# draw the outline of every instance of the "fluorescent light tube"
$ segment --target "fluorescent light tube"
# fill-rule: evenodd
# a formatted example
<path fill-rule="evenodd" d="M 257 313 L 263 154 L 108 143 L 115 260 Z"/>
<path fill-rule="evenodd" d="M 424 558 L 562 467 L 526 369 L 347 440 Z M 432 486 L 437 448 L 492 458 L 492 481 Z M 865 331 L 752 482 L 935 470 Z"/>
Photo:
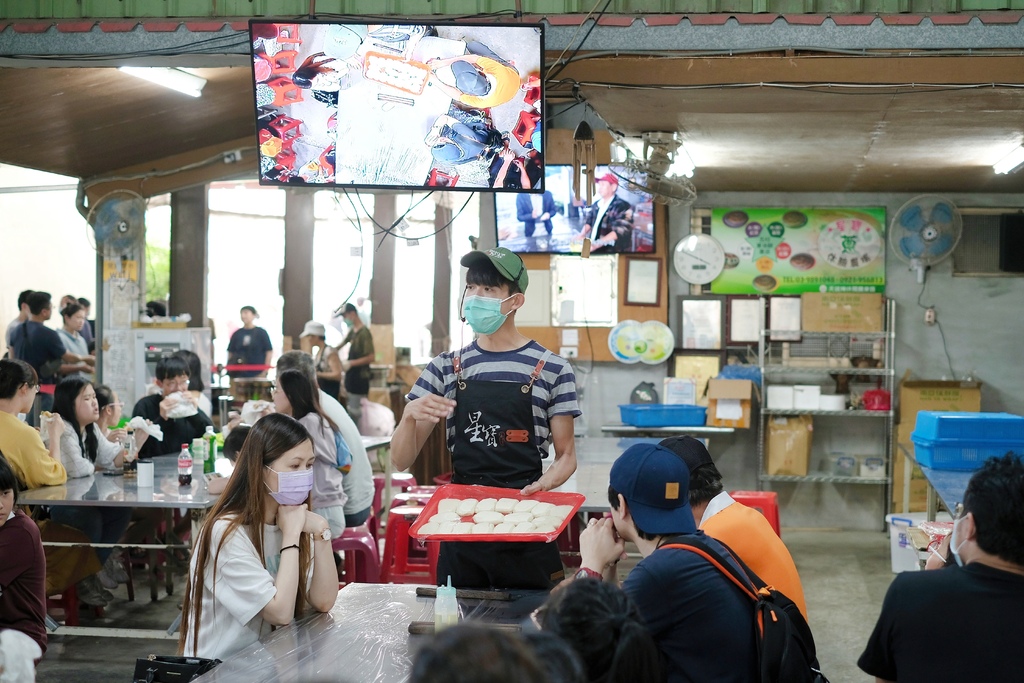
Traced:
<path fill-rule="evenodd" d="M 200 77 L 180 69 L 164 67 L 135 67 L 123 66 L 118 69 L 125 73 L 151 82 L 196 98 L 201 97 L 201 92 L 207 81 Z"/>
<path fill-rule="evenodd" d="M 1024 147 L 1019 146 L 991 167 L 996 174 L 1007 174 L 1014 170 L 1024 162 Z"/>

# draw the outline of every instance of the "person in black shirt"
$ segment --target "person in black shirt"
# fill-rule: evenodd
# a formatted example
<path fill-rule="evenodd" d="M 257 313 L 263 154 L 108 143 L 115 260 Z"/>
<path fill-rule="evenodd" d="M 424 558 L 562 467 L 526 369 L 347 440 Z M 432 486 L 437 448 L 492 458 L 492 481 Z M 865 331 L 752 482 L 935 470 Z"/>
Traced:
<path fill-rule="evenodd" d="M 212 426 L 212 419 L 197 407 L 198 400 L 188 392 L 189 380 L 189 371 L 187 363 L 181 357 L 169 356 L 158 361 L 155 371 L 155 383 L 160 388 L 162 393 L 144 397 L 136 403 L 132 416 L 140 416 L 161 427 L 164 437 L 162 442 L 155 439 L 147 439 L 140 449 L 139 456 L 145 458 L 163 454 L 178 453 L 182 444 L 191 444 L 192 440 L 203 435 L 207 426 Z M 190 403 L 196 407 L 196 413 L 188 417 L 176 418 L 169 417 L 170 412 L 181 402 Z"/>
<path fill-rule="evenodd" d="M 255 320 L 259 317 L 254 306 L 243 306 L 240 310 L 240 316 L 244 326 L 235 331 L 231 336 L 228 346 L 228 365 L 243 365 L 270 366 L 273 353 L 273 347 L 268 334 L 264 329 L 255 326 Z M 233 378 L 256 377 L 266 377 L 267 370 L 231 370 L 228 375 Z"/>

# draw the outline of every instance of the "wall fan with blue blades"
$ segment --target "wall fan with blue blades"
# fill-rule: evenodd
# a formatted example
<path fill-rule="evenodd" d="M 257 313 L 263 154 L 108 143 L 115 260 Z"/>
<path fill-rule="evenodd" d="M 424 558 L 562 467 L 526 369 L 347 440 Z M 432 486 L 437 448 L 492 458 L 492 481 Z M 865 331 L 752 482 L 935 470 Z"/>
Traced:
<path fill-rule="evenodd" d="M 93 204 L 88 214 L 87 221 L 93 228 L 98 248 L 104 249 L 107 255 L 115 255 L 123 252 L 144 239 L 146 202 L 142 196 L 129 190 L 120 189 L 107 194 Z"/>
<path fill-rule="evenodd" d="M 950 256 L 960 240 L 962 231 L 962 220 L 959 210 L 949 199 L 935 195 L 921 195 L 908 201 L 896 213 L 889 228 L 889 241 L 891 250 L 902 260 L 910 265 L 911 269 L 916 271 L 918 283 L 923 283 L 926 270 L 932 265 Z"/>

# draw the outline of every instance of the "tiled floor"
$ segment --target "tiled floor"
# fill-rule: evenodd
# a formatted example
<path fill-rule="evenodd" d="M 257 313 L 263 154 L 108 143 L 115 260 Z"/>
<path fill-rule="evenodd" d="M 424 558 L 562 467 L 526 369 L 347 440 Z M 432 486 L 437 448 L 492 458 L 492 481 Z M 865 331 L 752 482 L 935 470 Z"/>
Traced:
<path fill-rule="evenodd" d="M 856 661 L 874 624 L 885 592 L 891 580 L 888 539 L 882 532 L 812 531 L 784 529 L 783 536 L 797 562 L 803 582 L 813 629 L 823 669 L 833 683 L 855 682 L 861 683 L 872 680 L 856 668 Z M 66 637 L 57 633 L 37 671 L 37 680 L 43 683 L 64 683 L 129 682 L 131 678 L 135 659 L 152 653 L 171 654 L 176 650 L 176 641 L 121 638 Z M 120 599 L 109 607 L 101 620 L 84 613 L 82 620 L 83 625 L 154 629 L 168 627 L 177 614 L 182 583 L 179 579 L 177 594 L 168 597 L 161 591 L 160 601 L 149 603 L 147 588 L 140 586 L 137 602 L 128 603 L 123 586 L 116 593 Z"/>

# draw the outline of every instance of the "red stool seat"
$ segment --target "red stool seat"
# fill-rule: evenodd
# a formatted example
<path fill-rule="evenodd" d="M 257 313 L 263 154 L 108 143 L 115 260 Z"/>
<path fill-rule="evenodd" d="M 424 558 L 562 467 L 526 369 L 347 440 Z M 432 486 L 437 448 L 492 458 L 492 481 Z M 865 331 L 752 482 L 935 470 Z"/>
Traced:
<path fill-rule="evenodd" d="M 366 525 L 346 528 L 342 535 L 332 541 L 332 550 L 344 553 L 344 580 L 346 584 L 353 583 L 378 583 L 380 579 L 380 560 L 375 539 Z"/>
<path fill-rule="evenodd" d="M 295 61 L 299 53 L 294 50 L 281 50 L 270 58 L 271 70 L 271 75 L 277 75 L 290 74 L 296 70 L 296 66 Z"/>
<path fill-rule="evenodd" d="M 282 44 L 286 43 L 295 44 L 301 44 L 302 40 L 299 36 L 299 24 L 281 23 L 283 24 L 275 24 L 278 31 L 277 42 Z"/>
<path fill-rule="evenodd" d="M 527 110 L 521 110 L 519 114 L 518 120 L 511 130 L 511 133 L 521 145 L 525 146 L 532 136 L 540 120 L 540 116 Z"/>
<path fill-rule="evenodd" d="M 283 77 L 277 77 L 266 82 L 266 85 L 272 89 L 274 93 L 274 98 L 272 102 L 272 106 L 277 107 L 294 104 L 303 101 L 303 94 L 301 89 L 292 82 L 289 78 Z"/>
<path fill-rule="evenodd" d="M 781 531 L 778 500 L 778 493 L 769 491 L 732 491 L 728 494 L 737 502 L 757 510 L 763 514 L 777 535 L 781 536 Z"/>
<path fill-rule="evenodd" d="M 426 562 L 416 558 L 411 558 L 409 552 L 409 530 L 423 509 L 422 507 L 406 506 L 398 506 L 390 510 L 386 526 L 385 541 L 380 579 L 382 583 L 416 583 L 436 585 L 436 569 L 439 544 L 433 542 L 427 544 Z"/>
<path fill-rule="evenodd" d="M 64 624 L 67 626 L 77 626 L 80 624 L 79 617 L 79 601 L 77 595 L 77 590 L 75 585 L 70 585 L 64 589 L 61 593 L 55 596 L 47 596 L 46 601 L 46 605 L 47 611 L 54 608 L 62 610 L 64 617 Z M 92 607 L 95 616 L 99 618 L 104 615 L 104 611 L 102 607 Z"/>
<path fill-rule="evenodd" d="M 301 130 L 302 120 L 283 115 L 276 117 L 267 124 L 269 128 L 275 132 L 277 136 L 283 141 L 292 141 L 301 136 Z"/>

